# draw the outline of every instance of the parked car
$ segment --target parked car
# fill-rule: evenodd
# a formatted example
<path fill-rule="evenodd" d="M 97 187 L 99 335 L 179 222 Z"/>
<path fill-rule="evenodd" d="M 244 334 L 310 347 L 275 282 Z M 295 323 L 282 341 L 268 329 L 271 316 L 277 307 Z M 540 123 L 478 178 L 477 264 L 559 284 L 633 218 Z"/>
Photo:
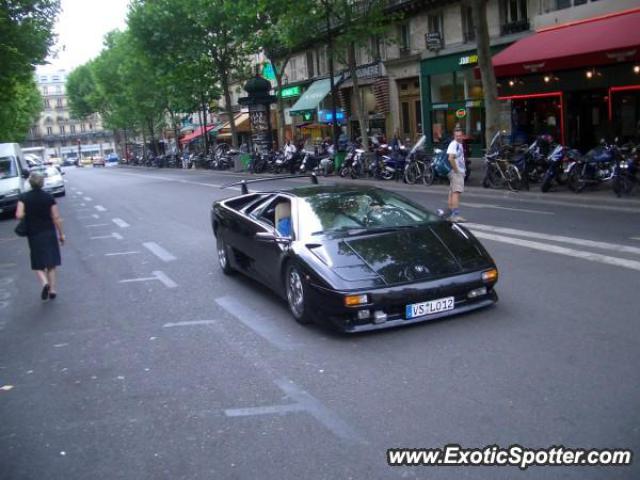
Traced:
<path fill-rule="evenodd" d="M 117 154 L 115 153 L 111 153 L 106 156 L 105 161 L 105 166 L 115 166 L 119 163 L 119 158 Z"/>
<path fill-rule="evenodd" d="M 93 159 L 90 157 L 83 157 L 80 159 L 79 166 L 89 166 L 93 164 Z"/>
<path fill-rule="evenodd" d="M 30 189 L 29 184 L 26 180 L 30 171 L 19 144 L 15 143 L 2 143 L 0 146 L 0 213 L 15 211 L 20 194 Z"/>
<path fill-rule="evenodd" d="M 105 167 L 105 160 L 103 156 L 93 156 L 92 159 L 92 163 L 93 167 L 99 166 L 104 167 Z"/>
<path fill-rule="evenodd" d="M 345 332 L 357 332 L 412 324 L 466 312 L 495 304 L 498 298 L 494 288 L 498 278 L 498 271 L 492 258 L 470 231 L 463 226 L 448 221 L 395 193 L 370 186 L 313 186 L 273 191 L 249 193 L 245 182 L 244 194 L 216 202 L 212 205 L 211 222 L 216 241 L 219 265 L 224 273 L 241 272 L 261 282 L 287 300 L 291 314 L 300 323 L 325 322 Z"/>
<path fill-rule="evenodd" d="M 43 188 L 43 190 L 55 196 L 66 196 L 65 183 L 63 177 L 64 173 L 59 167 L 55 166 L 51 166 L 44 168 L 43 173 L 45 178 Z"/>

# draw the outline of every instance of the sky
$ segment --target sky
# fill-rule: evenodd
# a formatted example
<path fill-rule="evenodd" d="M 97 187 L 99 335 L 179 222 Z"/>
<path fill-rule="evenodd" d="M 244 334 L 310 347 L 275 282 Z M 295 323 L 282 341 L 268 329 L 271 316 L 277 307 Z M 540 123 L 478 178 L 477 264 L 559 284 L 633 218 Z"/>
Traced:
<path fill-rule="evenodd" d="M 98 55 L 102 49 L 104 35 L 114 29 L 124 29 L 126 24 L 126 17 L 129 0 L 61 0 L 61 11 L 58 17 L 55 29 L 57 36 L 57 43 L 53 50 L 58 52 L 48 59 L 49 65 L 40 66 L 37 71 L 54 71 L 60 69 L 70 71 Z"/>

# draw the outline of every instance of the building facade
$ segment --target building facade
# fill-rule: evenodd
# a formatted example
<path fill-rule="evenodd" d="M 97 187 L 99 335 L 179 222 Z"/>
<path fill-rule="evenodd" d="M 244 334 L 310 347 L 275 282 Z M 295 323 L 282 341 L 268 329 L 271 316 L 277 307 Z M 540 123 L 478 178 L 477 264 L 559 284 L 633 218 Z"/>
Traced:
<path fill-rule="evenodd" d="M 395 134 L 413 143 L 424 133 L 429 147 L 448 138 L 456 126 L 461 126 L 469 138 L 474 155 L 481 155 L 484 146 L 484 95 L 478 67 L 473 13 L 466 2 L 435 0 L 389 0 L 387 10 L 391 13 L 400 13 L 398 21 L 388 31 L 385 38 L 372 38 L 356 51 L 358 79 L 371 133 L 382 133 L 388 138 Z M 581 80 L 556 73 L 538 78 L 510 78 L 498 75 L 499 94 L 502 99 L 502 127 L 513 132 L 515 141 L 527 141 L 534 135 L 550 129 L 557 139 L 585 149 L 592 145 L 594 136 L 605 133 L 629 132 L 637 128 L 639 102 L 632 84 L 640 84 L 640 68 L 635 62 L 640 46 L 634 39 L 633 29 L 622 33 L 634 51 L 631 57 L 617 57 L 604 69 L 594 70 L 595 77 L 591 84 L 601 81 L 599 93 L 590 102 L 602 102 L 604 110 L 596 112 L 593 108 L 580 115 L 573 114 L 590 94 L 584 71 L 590 65 L 580 65 Z M 540 31 L 573 22 L 582 22 L 638 8 L 639 0 L 487 0 L 487 14 L 491 47 L 494 60 L 505 50 L 520 48 L 520 41 L 538 35 Z M 289 139 L 300 135 L 318 140 L 331 134 L 333 98 L 330 93 L 328 55 L 326 43 L 320 41 L 294 54 L 284 71 L 285 130 Z M 355 113 L 352 86 L 344 61 L 338 53 L 334 60 L 339 125 L 344 126 L 352 138 L 360 135 Z M 554 97 L 532 114 L 533 102 L 518 96 L 547 93 L 551 87 L 586 91 L 573 97 L 572 102 L 563 101 L 561 109 Z M 583 38 L 583 44 L 597 47 L 601 38 Z M 585 123 L 589 114 L 595 126 L 585 133 Z M 616 78 L 624 71 L 624 83 L 601 80 Z M 546 130 L 535 126 L 546 113 Z M 606 129 L 597 127 L 606 116 Z M 556 114 L 550 115 L 545 109 L 556 108 Z M 579 123 L 583 133 L 575 133 Z M 555 79 L 565 77 L 560 85 Z M 544 80 L 547 76 L 557 83 Z"/>
<path fill-rule="evenodd" d="M 44 70 L 36 72 L 36 82 L 43 99 L 43 110 L 37 122 L 31 128 L 23 147 L 46 147 L 46 157 L 54 157 L 63 158 L 80 156 L 85 157 L 99 155 L 106 155 L 115 151 L 115 146 L 113 133 L 104 129 L 99 115 L 93 115 L 81 120 L 71 118 L 67 98 L 65 94 L 66 70 Z"/>

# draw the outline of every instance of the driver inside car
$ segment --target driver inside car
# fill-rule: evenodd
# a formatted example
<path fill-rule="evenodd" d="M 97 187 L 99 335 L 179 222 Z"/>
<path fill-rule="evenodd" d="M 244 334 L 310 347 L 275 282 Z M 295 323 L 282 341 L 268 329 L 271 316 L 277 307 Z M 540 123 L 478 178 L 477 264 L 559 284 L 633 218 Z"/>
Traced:
<path fill-rule="evenodd" d="M 292 237 L 291 212 L 291 207 L 290 202 L 282 202 L 276 205 L 275 214 L 275 221 L 276 229 L 279 234 L 284 237 Z"/>

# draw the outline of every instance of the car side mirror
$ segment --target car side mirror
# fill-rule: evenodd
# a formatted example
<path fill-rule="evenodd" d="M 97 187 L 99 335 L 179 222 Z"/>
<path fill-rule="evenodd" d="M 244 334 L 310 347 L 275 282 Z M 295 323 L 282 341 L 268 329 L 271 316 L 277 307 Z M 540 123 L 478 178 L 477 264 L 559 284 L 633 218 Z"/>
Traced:
<path fill-rule="evenodd" d="M 289 244 L 291 241 L 291 237 L 281 237 L 271 232 L 257 232 L 255 236 L 256 241 L 260 242 L 269 243 Z"/>

